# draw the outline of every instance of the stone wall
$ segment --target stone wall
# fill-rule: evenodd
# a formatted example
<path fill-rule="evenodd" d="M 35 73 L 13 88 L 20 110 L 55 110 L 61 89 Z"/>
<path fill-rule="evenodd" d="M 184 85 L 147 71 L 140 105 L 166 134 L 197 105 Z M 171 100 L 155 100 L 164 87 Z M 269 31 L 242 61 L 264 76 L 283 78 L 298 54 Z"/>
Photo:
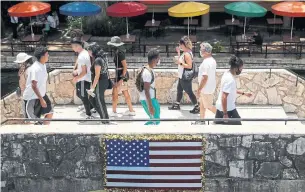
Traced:
<path fill-rule="evenodd" d="M 1 188 L 3 192 L 31 192 L 35 191 L 44 192 L 85 192 L 103 189 L 103 177 L 102 164 L 105 159 L 101 152 L 101 148 L 99 140 L 99 135 L 66 135 L 53 134 L 43 135 L 29 134 L 25 135 L 20 134 L 16 135 L 1 135 Z M 267 191 L 274 192 L 300 192 L 304 190 L 305 186 L 305 135 L 237 135 L 211 134 L 205 136 L 207 140 L 205 152 L 205 185 L 205 191 L 212 192 L 225 192 L 240 191 L 263 192 Z"/>
<path fill-rule="evenodd" d="M 237 79 L 237 88 L 247 92 L 252 92 L 253 96 L 249 98 L 245 96 L 239 96 L 237 99 L 237 104 L 242 105 L 278 105 L 282 106 L 286 112 L 295 113 L 300 117 L 305 117 L 305 81 L 302 79 L 285 70 L 271 70 L 271 74 L 269 70 L 257 70 L 245 69 L 241 75 Z M 62 69 L 60 70 L 55 70 L 49 74 L 48 94 L 53 104 L 59 105 L 64 104 L 81 104 L 81 102 L 76 95 L 75 87 L 72 81 L 71 69 Z M 172 103 L 176 97 L 176 89 L 178 81 L 176 70 L 169 70 L 156 69 L 156 80 L 157 97 L 160 103 L 165 104 Z M 2 100 L 1 101 L 1 116 L 3 122 L 6 118 L 21 117 L 21 100 L 14 94 L 12 94 Z M 133 103 L 139 103 L 139 95 L 135 85 L 135 76 L 138 71 L 136 70 L 129 70 L 130 78 L 129 84 L 130 86 L 130 93 Z M 215 94 L 214 100 L 216 100 L 219 90 L 220 79 L 225 70 L 217 70 L 217 90 Z M 106 90 L 106 102 L 110 104 L 112 101 L 111 90 Z M 184 93 L 182 103 L 190 103 L 188 96 Z M 193 83 L 193 87 L 194 93 L 198 88 L 197 78 L 195 79 Z M 119 97 L 119 103 L 125 103 L 125 100 L 121 94 Z M 111 70 L 111 77 L 115 74 Z"/>

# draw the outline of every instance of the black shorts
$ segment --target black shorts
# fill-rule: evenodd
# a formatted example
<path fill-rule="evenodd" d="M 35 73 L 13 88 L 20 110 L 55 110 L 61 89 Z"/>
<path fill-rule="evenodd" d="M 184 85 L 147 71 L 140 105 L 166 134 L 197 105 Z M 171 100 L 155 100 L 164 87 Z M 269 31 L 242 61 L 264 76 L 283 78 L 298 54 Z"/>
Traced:
<path fill-rule="evenodd" d="M 24 114 L 25 118 L 33 119 L 34 118 L 40 118 L 41 116 L 45 116 L 45 115 L 53 113 L 53 111 L 52 107 L 51 102 L 46 94 L 43 98 L 45 101 L 47 105 L 47 107 L 45 108 L 42 107 L 40 103 L 39 99 L 28 100 L 24 100 Z"/>
<path fill-rule="evenodd" d="M 231 121 L 227 122 L 221 121 L 216 121 L 213 123 L 217 124 L 221 124 L 234 125 L 242 125 L 241 121 Z M 231 111 L 227 111 L 228 117 L 231 118 L 240 118 L 238 111 L 235 109 Z M 215 116 L 215 118 L 223 118 L 223 112 L 218 110 L 217 109 Z"/>

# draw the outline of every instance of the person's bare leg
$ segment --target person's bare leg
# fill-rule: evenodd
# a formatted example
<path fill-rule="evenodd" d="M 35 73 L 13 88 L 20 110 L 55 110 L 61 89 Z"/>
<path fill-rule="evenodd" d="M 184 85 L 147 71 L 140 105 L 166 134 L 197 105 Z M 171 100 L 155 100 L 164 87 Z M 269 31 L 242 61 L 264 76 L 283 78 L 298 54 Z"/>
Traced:
<path fill-rule="evenodd" d="M 216 114 L 216 112 L 217 110 L 215 106 L 211 106 L 213 107 L 208 108 L 209 110 L 215 114 Z"/>
<path fill-rule="evenodd" d="M 130 95 L 128 91 L 129 90 L 126 90 L 122 91 L 124 95 L 126 103 L 127 103 L 128 107 L 130 112 L 135 112 L 133 108 Z"/>
<path fill-rule="evenodd" d="M 114 87 L 113 86 L 112 97 L 112 109 L 113 113 L 117 113 L 116 112 L 118 101 L 118 89 Z"/>
<path fill-rule="evenodd" d="M 53 115 L 53 113 L 49 113 L 51 114 L 46 114 L 45 117 L 45 119 L 52 119 Z M 50 123 L 50 121 L 44 121 L 44 125 L 49 125 Z"/>
<path fill-rule="evenodd" d="M 200 119 L 204 119 L 205 117 L 206 108 L 204 107 L 203 102 L 200 102 Z"/>

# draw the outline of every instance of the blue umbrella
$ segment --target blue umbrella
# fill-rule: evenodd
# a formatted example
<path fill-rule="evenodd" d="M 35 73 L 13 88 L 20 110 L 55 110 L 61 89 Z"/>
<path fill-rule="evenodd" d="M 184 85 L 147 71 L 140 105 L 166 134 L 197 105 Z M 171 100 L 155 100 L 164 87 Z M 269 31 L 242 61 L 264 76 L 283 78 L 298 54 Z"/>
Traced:
<path fill-rule="evenodd" d="M 101 7 L 95 4 L 87 2 L 74 2 L 63 5 L 59 8 L 60 14 L 70 16 L 90 16 L 95 15 L 101 12 Z"/>

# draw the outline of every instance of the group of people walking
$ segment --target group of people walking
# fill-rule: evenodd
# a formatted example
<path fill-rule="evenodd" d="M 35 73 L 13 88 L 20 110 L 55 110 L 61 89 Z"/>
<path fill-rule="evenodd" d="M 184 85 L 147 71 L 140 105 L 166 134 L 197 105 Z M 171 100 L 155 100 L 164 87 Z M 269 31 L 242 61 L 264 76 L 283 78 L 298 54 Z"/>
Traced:
<path fill-rule="evenodd" d="M 114 49 L 115 79 L 111 79 L 109 75 L 107 54 L 97 43 L 85 44 L 80 36 L 72 38 L 71 45 L 73 50 L 78 54 L 72 74 L 74 82 L 76 86 L 76 93 L 83 103 L 83 107 L 80 107 L 80 111 L 84 110 L 87 119 L 94 119 L 93 113 L 97 112 L 101 119 L 107 120 L 110 117 L 117 117 L 118 94 L 122 93 L 128 106 L 128 110 L 122 115 L 129 116 L 134 116 L 136 115 L 132 105 L 131 98 L 128 90 L 129 84 L 129 77 L 125 53 L 122 47 L 124 44 L 118 36 L 112 37 L 107 44 Z M 203 59 L 203 61 L 198 69 L 194 61 L 192 50 L 192 43 L 188 37 L 184 36 L 179 40 L 179 45 L 176 49 L 177 55 L 174 60 L 178 67 L 178 75 L 177 96 L 176 101 L 167 109 L 172 110 L 180 110 L 180 102 L 182 99 L 184 90 L 187 93 L 194 107 L 190 112 L 194 114 L 200 113 L 200 120 L 195 124 L 204 124 L 204 120 L 207 108 L 215 114 L 215 118 L 240 118 L 235 105 L 236 95 L 241 94 L 251 97 L 251 93 L 245 93 L 237 90 L 235 77 L 240 74 L 243 68 L 243 61 L 234 55 L 229 60 L 230 70 L 224 73 L 221 82 L 220 91 L 216 102 L 216 106 L 213 106 L 214 94 L 216 87 L 216 72 L 217 62 L 212 56 L 212 51 L 213 47 L 208 43 L 202 43 L 200 46 L 200 54 Z M 15 62 L 22 63 L 19 71 L 20 83 L 20 92 L 23 96 L 25 117 L 30 118 L 39 118 L 43 116 L 46 118 L 52 118 L 53 111 L 50 100 L 46 94 L 47 78 L 48 77 L 45 63 L 48 61 L 48 50 L 44 47 L 37 47 L 34 53 L 36 61 L 32 63 L 32 57 L 24 53 L 18 54 Z M 148 63 L 142 67 L 136 78 L 136 86 L 139 92 L 140 98 L 140 102 L 150 119 L 157 119 L 146 123 L 146 125 L 158 125 L 160 117 L 160 105 L 156 97 L 155 76 L 154 68 L 160 64 L 160 52 L 156 49 L 151 49 L 148 53 Z M 112 88 L 112 112 L 108 114 L 107 107 L 105 101 L 105 91 Z M 199 86 L 196 95 L 193 91 L 192 86 L 193 79 L 197 77 L 198 71 L 198 82 Z M 216 124 L 228 123 L 235 124 L 241 124 L 240 121 L 228 122 L 224 121 L 215 121 Z M 103 124 L 108 124 L 110 121 L 102 121 Z M 48 124 L 48 120 L 43 123 Z M 22 85 L 24 81 L 26 85 Z"/>

